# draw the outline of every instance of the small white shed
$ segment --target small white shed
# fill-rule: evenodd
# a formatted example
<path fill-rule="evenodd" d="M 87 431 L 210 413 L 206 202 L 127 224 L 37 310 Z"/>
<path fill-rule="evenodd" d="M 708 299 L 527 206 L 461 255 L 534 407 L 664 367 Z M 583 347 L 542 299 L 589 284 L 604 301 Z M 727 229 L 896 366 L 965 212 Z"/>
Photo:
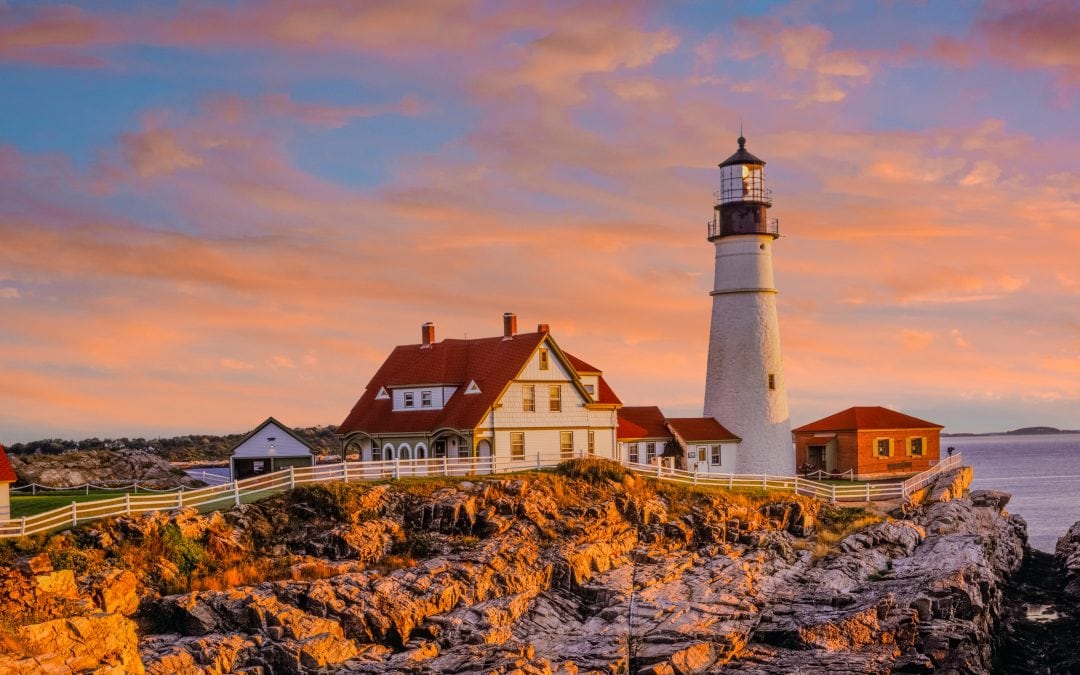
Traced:
<path fill-rule="evenodd" d="M 233 449 L 230 459 L 230 474 L 233 480 L 269 473 L 292 467 L 307 467 L 314 466 L 315 460 L 312 448 L 289 428 L 270 416 L 239 442 Z"/>
<path fill-rule="evenodd" d="M 2 445 L 0 445 L 0 520 L 5 520 L 11 518 L 10 509 L 9 485 L 17 480 L 15 472 L 7 457 Z"/>

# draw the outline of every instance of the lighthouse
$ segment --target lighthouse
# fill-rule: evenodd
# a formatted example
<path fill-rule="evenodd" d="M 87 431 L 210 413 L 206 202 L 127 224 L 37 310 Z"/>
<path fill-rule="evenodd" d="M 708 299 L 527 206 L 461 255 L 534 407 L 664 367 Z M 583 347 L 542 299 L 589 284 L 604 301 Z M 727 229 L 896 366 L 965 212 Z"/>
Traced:
<path fill-rule="evenodd" d="M 719 165 L 721 184 L 716 196 L 713 218 L 708 222 L 708 239 L 715 247 L 715 274 L 703 416 L 715 418 L 740 438 L 735 465 L 737 473 L 795 475 L 795 463 L 782 362 L 771 249 L 779 234 L 778 221 L 767 217 L 772 195 L 765 185 L 764 162 L 746 150 L 746 138 L 738 137 L 738 150 Z"/>

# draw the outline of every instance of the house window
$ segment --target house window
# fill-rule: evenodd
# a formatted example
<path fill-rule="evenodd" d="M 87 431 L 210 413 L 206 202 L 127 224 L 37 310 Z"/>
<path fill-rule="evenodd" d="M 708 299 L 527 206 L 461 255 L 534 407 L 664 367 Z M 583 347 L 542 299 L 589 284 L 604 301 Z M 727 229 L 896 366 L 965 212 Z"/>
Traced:
<path fill-rule="evenodd" d="M 656 442 L 647 442 L 646 445 L 646 463 L 651 464 L 656 455 Z"/>
<path fill-rule="evenodd" d="M 594 385 L 590 384 L 585 384 L 584 387 L 585 391 L 591 395 L 595 394 L 595 389 Z"/>
<path fill-rule="evenodd" d="M 720 445 L 713 445 L 709 447 L 711 456 L 710 460 L 710 464 L 714 466 L 720 466 L 722 463 L 722 451 Z"/>
<path fill-rule="evenodd" d="M 535 412 L 535 386 L 530 384 L 526 385 L 523 385 L 523 411 L 528 412 Z"/>
<path fill-rule="evenodd" d="M 637 442 L 628 444 L 628 461 L 633 464 L 637 464 L 639 461 L 639 445 Z"/>
<path fill-rule="evenodd" d="M 561 412 L 561 385 L 549 385 L 549 410 L 552 412 Z"/>
<path fill-rule="evenodd" d="M 382 451 L 377 442 L 373 440 L 371 450 L 371 458 L 373 462 L 377 462 L 382 461 Z"/>
<path fill-rule="evenodd" d="M 775 374 L 768 374 L 768 390 L 776 390 Z"/>
<path fill-rule="evenodd" d="M 261 460 L 254 460 L 252 464 L 252 469 L 253 473 L 263 473 L 265 469 L 265 461 Z"/>
<path fill-rule="evenodd" d="M 892 456 L 893 440 L 892 438 L 877 438 L 875 441 L 875 455 L 880 458 L 887 458 Z"/>
<path fill-rule="evenodd" d="M 595 454 L 595 430 L 588 430 L 588 452 L 591 456 Z"/>
<path fill-rule="evenodd" d="M 414 408 L 414 392 L 404 392 L 403 397 L 403 408 Z"/>
<path fill-rule="evenodd" d="M 524 459 L 525 454 L 524 447 L 524 432 L 510 432 L 510 445 L 511 455 L 513 459 Z"/>
<path fill-rule="evenodd" d="M 421 392 L 421 407 L 432 407 L 432 391 L 426 390 Z"/>
<path fill-rule="evenodd" d="M 565 459 L 568 458 L 572 458 L 573 454 L 573 431 L 560 431 L 560 449 L 561 457 Z"/>
<path fill-rule="evenodd" d="M 549 369 L 549 357 L 547 349 L 539 349 L 539 370 L 543 370 L 545 371 Z"/>
<path fill-rule="evenodd" d="M 909 455 L 915 457 L 922 457 L 925 453 L 926 439 L 923 437 L 913 437 L 909 439 Z"/>

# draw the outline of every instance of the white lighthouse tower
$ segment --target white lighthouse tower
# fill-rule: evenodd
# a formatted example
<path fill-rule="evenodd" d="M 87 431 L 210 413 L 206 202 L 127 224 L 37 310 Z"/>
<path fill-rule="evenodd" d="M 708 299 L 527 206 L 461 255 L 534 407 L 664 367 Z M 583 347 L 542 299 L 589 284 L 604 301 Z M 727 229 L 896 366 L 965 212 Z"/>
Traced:
<path fill-rule="evenodd" d="M 736 461 L 736 473 L 795 475 L 795 461 L 782 363 L 771 250 L 778 235 L 778 221 L 766 218 L 772 197 L 764 182 L 764 161 L 745 150 L 746 138 L 738 137 L 738 150 L 721 164 L 721 186 L 716 195 L 715 213 L 708 225 L 708 240 L 715 245 L 715 275 L 704 407 L 704 416 L 713 417 L 740 438 Z"/>

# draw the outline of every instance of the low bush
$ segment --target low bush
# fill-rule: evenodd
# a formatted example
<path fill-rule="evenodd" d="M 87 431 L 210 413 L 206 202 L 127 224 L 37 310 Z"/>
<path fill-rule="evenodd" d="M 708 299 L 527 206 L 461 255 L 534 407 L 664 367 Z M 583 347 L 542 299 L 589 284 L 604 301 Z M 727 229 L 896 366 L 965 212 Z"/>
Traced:
<path fill-rule="evenodd" d="M 614 461 L 600 458 L 589 457 L 563 461 L 554 468 L 556 474 L 570 478 L 579 479 L 592 483 L 600 483 L 608 481 L 622 482 L 626 476 L 632 475 L 630 471 L 620 464 Z"/>
<path fill-rule="evenodd" d="M 817 560 L 823 558 L 835 552 L 838 543 L 847 537 L 866 528 L 884 521 L 885 516 L 871 509 L 864 507 L 845 507 L 827 506 L 820 511 L 818 518 L 818 531 L 813 549 L 812 559 Z"/>

